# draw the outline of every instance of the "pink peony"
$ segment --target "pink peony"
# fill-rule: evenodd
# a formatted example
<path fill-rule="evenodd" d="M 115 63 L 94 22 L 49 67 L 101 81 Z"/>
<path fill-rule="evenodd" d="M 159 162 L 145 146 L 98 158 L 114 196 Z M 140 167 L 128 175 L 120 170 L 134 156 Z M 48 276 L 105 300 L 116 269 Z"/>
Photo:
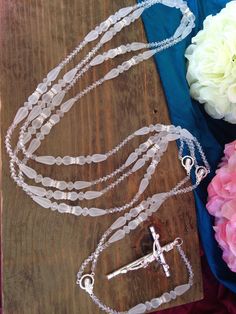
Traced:
<path fill-rule="evenodd" d="M 231 155 L 228 161 L 228 165 L 227 165 L 229 170 L 235 173 L 236 171 L 236 152 L 232 155 Z"/>
<path fill-rule="evenodd" d="M 235 153 L 236 153 L 236 140 L 230 143 L 225 145 L 225 147 L 224 151 L 225 157 L 227 160 Z"/>
<path fill-rule="evenodd" d="M 210 214 L 216 217 L 220 218 L 222 216 L 221 209 L 223 205 L 225 202 L 225 200 L 221 198 L 216 195 L 212 196 L 214 197 L 209 198 L 209 200 L 206 206 Z"/>
<path fill-rule="evenodd" d="M 230 250 L 235 257 L 235 267 L 236 265 L 236 213 L 235 213 L 228 222 L 226 226 L 226 233 L 227 243 L 229 246 Z"/>
<path fill-rule="evenodd" d="M 216 172 L 216 175 L 208 186 L 208 202 L 206 206 L 211 215 L 215 216 L 215 226 L 213 227 L 215 231 L 215 237 L 220 246 L 223 251 L 223 258 L 224 260 L 232 271 L 236 272 L 236 141 L 226 145 L 224 151 L 225 155 L 222 159 Z"/>
<path fill-rule="evenodd" d="M 221 209 L 221 214 L 223 217 L 229 219 L 227 220 L 231 220 L 231 219 L 236 212 L 236 197 L 235 199 L 228 201 L 224 203 Z"/>
<path fill-rule="evenodd" d="M 226 240 L 226 227 L 228 220 L 224 219 L 219 219 L 217 220 L 216 221 L 216 225 L 217 226 L 213 227 L 215 231 L 215 237 L 220 246 L 223 250 L 229 250 L 229 247 Z"/>
<path fill-rule="evenodd" d="M 215 233 L 215 237 L 220 246 L 223 251 L 223 258 L 228 265 L 231 270 L 235 272 L 236 272 L 236 213 L 232 218 L 232 220 L 222 219 L 218 220 L 216 227 L 214 227 Z"/>
<path fill-rule="evenodd" d="M 236 168 L 232 173 L 227 167 L 223 166 L 225 167 L 219 169 L 216 176 L 213 179 L 211 183 L 212 187 L 212 188 L 218 196 L 227 199 L 232 199 L 236 197 Z"/>

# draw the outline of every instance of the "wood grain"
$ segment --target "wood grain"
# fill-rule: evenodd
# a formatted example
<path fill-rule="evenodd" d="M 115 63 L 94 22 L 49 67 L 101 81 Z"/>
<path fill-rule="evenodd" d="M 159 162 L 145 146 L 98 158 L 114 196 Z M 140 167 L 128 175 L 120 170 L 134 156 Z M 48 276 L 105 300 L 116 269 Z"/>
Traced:
<path fill-rule="evenodd" d="M 8 159 L 3 148 L 3 211 L 3 272 L 4 314 L 76 314 L 91 314 L 100 313 L 85 293 L 75 285 L 76 274 L 81 263 L 95 247 L 104 231 L 118 216 L 93 218 L 64 215 L 41 208 L 31 201 L 9 178 Z M 105 1 L 101 0 L 0 0 L 1 26 L 1 90 L 2 120 L 1 127 L 3 136 L 13 119 L 17 109 L 25 100 L 45 74 L 70 52 L 89 30 L 119 8 L 134 3 L 134 0 Z M 170 123 L 166 104 L 160 81 L 153 60 L 137 66 L 127 73 L 95 90 L 85 97 L 67 114 L 46 139 L 39 150 L 39 155 L 77 155 L 108 151 L 134 130 L 151 123 Z M 192 195 L 188 194 L 169 199 L 156 214 L 129 237 L 113 246 L 101 256 L 98 265 L 95 290 L 100 298 L 113 308 L 124 310 L 140 302 L 154 297 L 186 281 L 187 273 L 176 252 L 167 253 L 167 259 L 171 266 L 172 275 L 170 279 L 165 278 L 163 273 L 154 263 L 147 269 L 121 276 L 108 283 L 104 275 L 151 251 L 151 238 L 148 232 L 148 226 L 154 224 L 160 231 L 162 244 L 168 242 L 179 236 L 184 239 L 184 248 L 191 261 L 195 274 L 195 284 L 188 293 L 165 306 L 169 307 L 202 299 L 202 284 L 194 203 Z M 135 140 L 116 157 L 99 166 L 50 168 L 34 165 L 36 169 L 45 175 L 70 181 L 81 179 L 93 179 L 106 174 L 119 166 L 120 160 L 124 160 L 139 141 Z M 177 158 L 176 144 L 172 143 L 163 158 L 145 196 L 161 191 L 169 190 L 184 176 L 184 172 Z M 96 206 L 106 208 L 116 206 L 128 201 L 134 194 L 141 176 L 141 170 L 115 190 L 96 202 Z M 146 41 L 142 22 L 138 21 L 127 30 L 115 37 L 112 47 L 118 46 L 121 42 Z M 82 81 L 71 91 L 71 95 L 93 80 L 99 78 L 118 62 L 122 62 L 123 58 L 118 58 L 86 75 Z M 106 49 L 112 46 L 107 44 Z"/>

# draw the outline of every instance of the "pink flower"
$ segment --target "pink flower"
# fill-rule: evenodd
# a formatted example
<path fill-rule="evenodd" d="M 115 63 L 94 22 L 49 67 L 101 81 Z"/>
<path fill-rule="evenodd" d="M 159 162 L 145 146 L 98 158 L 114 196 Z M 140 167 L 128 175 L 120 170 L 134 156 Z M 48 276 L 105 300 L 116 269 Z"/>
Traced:
<path fill-rule="evenodd" d="M 212 228 L 215 230 L 215 237 L 220 246 L 223 250 L 229 251 L 229 247 L 226 240 L 226 230 L 227 220 L 225 219 L 220 219 L 216 220 L 216 226 Z"/>
<path fill-rule="evenodd" d="M 236 152 L 229 157 L 227 166 L 230 171 L 234 172 L 236 169 Z"/>
<path fill-rule="evenodd" d="M 215 237 L 216 239 L 223 251 L 223 258 L 228 265 L 231 270 L 235 272 L 236 272 L 236 214 L 234 214 L 234 215 L 230 221 L 226 219 L 219 219 L 217 223 L 216 227 L 214 227 L 215 232 Z"/>
<path fill-rule="evenodd" d="M 229 246 L 230 250 L 233 254 L 235 257 L 235 266 L 236 264 L 236 213 L 235 213 L 228 222 L 226 226 L 226 237 L 227 243 Z"/>
<path fill-rule="evenodd" d="M 215 237 L 220 246 L 223 251 L 223 258 L 224 260 L 232 271 L 236 272 L 236 141 L 226 145 L 224 150 L 225 154 L 220 163 L 215 176 L 208 187 L 208 202 L 206 206 L 211 215 L 215 216 L 215 227 L 213 227 L 215 231 Z"/>
<path fill-rule="evenodd" d="M 230 143 L 225 145 L 224 153 L 227 160 L 231 157 L 233 153 L 236 153 L 236 140 Z"/>
<path fill-rule="evenodd" d="M 233 172 L 229 171 L 227 167 L 223 167 L 218 170 L 217 174 L 213 179 L 210 184 L 212 185 L 212 190 L 214 190 L 216 194 L 222 198 L 228 199 L 232 199 L 236 197 L 236 168 Z"/>
<path fill-rule="evenodd" d="M 221 209 L 223 205 L 225 202 L 225 200 L 221 198 L 217 195 L 215 195 L 210 198 L 206 206 L 210 214 L 216 217 L 220 217 L 219 218 L 222 216 Z"/>
<path fill-rule="evenodd" d="M 232 218 L 236 213 L 236 197 L 235 199 L 228 201 L 225 203 L 223 205 L 221 209 L 221 214 L 223 217 L 229 219 L 227 220 L 231 220 Z"/>

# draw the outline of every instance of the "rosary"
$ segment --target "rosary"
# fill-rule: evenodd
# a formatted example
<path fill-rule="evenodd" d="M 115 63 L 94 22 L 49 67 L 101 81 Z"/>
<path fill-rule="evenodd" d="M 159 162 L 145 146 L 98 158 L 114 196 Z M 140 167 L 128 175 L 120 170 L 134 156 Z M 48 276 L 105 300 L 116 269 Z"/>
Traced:
<path fill-rule="evenodd" d="M 62 213 L 72 214 L 78 216 L 98 216 L 127 211 L 114 222 L 103 235 L 96 249 L 82 264 L 77 275 L 77 284 L 88 293 L 91 298 L 102 310 L 113 314 L 124 313 L 133 314 L 144 313 L 174 299 L 188 290 L 193 283 L 193 274 L 191 265 L 181 247 L 182 241 L 179 237 L 172 242 L 162 247 L 159 241 L 159 236 L 154 227 L 150 228 L 153 239 L 153 252 L 127 265 L 107 276 L 109 280 L 115 276 L 146 267 L 154 261 L 159 262 L 168 278 L 170 274 L 169 267 L 166 263 L 164 253 L 176 248 L 186 267 L 189 274 L 188 283 L 175 287 L 172 291 L 145 303 L 141 303 L 126 312 L 118 312 L 103 304 L 95 295 L 93 291 L 96 266 L 99 255 L 113 243 L 121 240 L 158 210 L 164 201 L 175 195 L 189 192 L 196 188 L 209 172 L 210 168 L 200 144 L 196 138 L 187 130 L 171 125 L 164 125 L 160 124 L 145 126 L 131 134 L 115 147 L 106 153 L 97 153 L 86 156 L 39 156 L 35 154 L 45 138 L 77 101 L 106 81 L 113 79 L 134 66 L 150 58 L 154 55 L 177 44 L 189 35 L 194 26 L 195 17 L 184 0 L 147 0 L 137 4 L 123 8 L 94 28 L 72 52 L 53 69 L 47 75 L 17 112 L 12 124 L 9 128 L 5 139 L 6 149 L 10 158 L 10 172 L 11 176 L 18 186 L 35 202 L 41 206 Z M 179 26 L 171 37 L 158 42 L 147 43 L 135 42 L 119 46 L 100 54 L 96 53 L 118 33 L 124 28 L 133 23 L 141 16 L 143 12 L 157 3 L 179 9 L 183 15 Z M 118 168 L 105 176 L 92 181 L 84 181 L 66 182 L 43 176 L 27 165 L 28 159 L 46 165 L 81 165 L 104 162 L 109 158 L 130 143 L 135 137 L 146 138 L 128 157 Z M 158 193 L 140 202 L 139 200 L 147 188 L 161 158 L 167 149 L 169 141 L 180 141 L 179 158 L 187 173 L 186 177 L 168 192 Z M 136 193 L 129 202 L 118 207 L 110 208 L 82 207 L 78 205 L 79 201 L 99 198 L 146 165 L 147 169 L 140 183 Z M 67 93 L 84 74 L 92 68 L 120 55 L 140 50 L 144 50 L 116 67 L 78 93 L 72 98 L 65 100 Z M 72 69 L 67 72 L 56 83 L 52 84 L 57 78 L 64 67 L 87 45 L 97 40 L 97 42 L 86 56 Z M 20 123 L 19 134 L 15 148 L 11 143 L 12 134 Z M 104 184 L 104 188 L 98 192 L 95 187 L 100 183 Z M 84 273 L 85 269 L 91 262 L 91 273 Z M 190 180 L 190 174 L 193 174 L 194 184 L 186 185 Z M 20 151 L 23 155 L 23 159 L 18 158 Z M 68 202 L 77 202 L 69 206 Z M 187 150 L 188 154 L 182 154 Z"/>

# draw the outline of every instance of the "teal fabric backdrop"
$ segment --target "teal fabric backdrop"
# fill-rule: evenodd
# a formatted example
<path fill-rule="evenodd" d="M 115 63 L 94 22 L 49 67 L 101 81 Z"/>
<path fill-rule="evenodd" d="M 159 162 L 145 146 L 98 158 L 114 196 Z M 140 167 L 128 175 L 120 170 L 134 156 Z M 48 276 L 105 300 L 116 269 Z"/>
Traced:
<path fill-rule="evenodd" d="M 213 176 L 217 165 L 223 153 L 223 145 L 228 142 L 233 141 L 236 137 L 236 126 L 228 123 L 210 118 L 204 111 L 201 105 L 191 99 L 188 85 L 186 81 L 186 61 L 184 57 L 185 50 L 190 43 L 192 38 L 202 27 L 205 17 L 210 14 L 216 14 L 230 1 L 224 0 L 188 0 L 188 4 L 196 17 L 196 26 L 190 36 L 180 43 L 168 50 L 166 50 L 155 56 L 155 61 L 159 72 L 166 97 L 172 123 L 186 128 L 197 137 L 202 145 L 212 169 L 211 175 L 201 185 L 194 193 L 197 210 L 198 227 L 202 245 L 212 272 L 219 281 L 234 292 L 236 293 L 236 274 L 230 271 L 222 259 L 222 252 L 215 241 L 212 227 L 213 219 L 208 213 L 205 206 L 207 197 L 207 186 L 210 180 Z M 180 22 L 181 14 L 178 10 L 167 7 L 161 4 L 157 4 L 144 12 L 142 16 L 148 40 L 150 42 L 161 40 L 173 34 Z"/>

